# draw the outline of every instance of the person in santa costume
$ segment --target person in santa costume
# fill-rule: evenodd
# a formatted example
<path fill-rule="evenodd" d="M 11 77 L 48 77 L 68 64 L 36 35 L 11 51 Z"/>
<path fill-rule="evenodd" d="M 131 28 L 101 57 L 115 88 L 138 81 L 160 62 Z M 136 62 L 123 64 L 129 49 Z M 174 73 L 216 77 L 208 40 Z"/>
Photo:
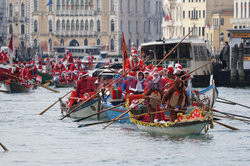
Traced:
<path fill-rule="evenodd" d="M 67 68 L 69 71 L 71 64 L 75 63 L 74 62 L 73 57 L 71 53 L 70 54 L 69 50 L 66 50 L 66 55 L 65 53 L 63 60 L 62 61 L 63 63 L 66 59 L 67 61 Z"/>
<path fill-rule="evenodd" d="M 174 72 L 175 76 L 180 78 L 186 82 L 189 78 L 190 80 L 190 75 L 187 75 L 187 72 L 185 71 L 184 70 L 181 63 L 177 63 L 176 65 L 175 63 L 175 68 Z"/>
<path fill-rule="evenodd" d="M 76 93 L 76 97 L 81 98 L 82 98 L 85 93 L 94 93 L 95 91 L 95 86 L 94 81 L 95 83 L 95 78 L 89 76 L 87 72 L 82 72 L 84 73 L 80 73 L 79 76 L 80 77 L 78 81 L 77 80 Z"/>
<path fill-rule="evenodd" d="M 136 52 L 135 52 L 130 56 L 132 57 L 128 58 L 125 66 L 125 71 L 133 69 L 132 70 L 130 73 L 134 76 L 136 77 L 136 71 L 143 71 L 145 68 L 145 64 L 144 66 L 143 60 L 140 60 L 142 59 L 138 57 L 138 53 Z"/>
<path fill-rule="evenodd" d="M 66 70 L 65 66 L 64 65 L 60 59 L 57 61 L 60 61 L 56 64 L 55 68 L 55 72 L 59 72 L 60 73 Z"/>
<path fill-rule="evenodd" d="M 111 65 L 113 64 L 113 61 L 111 57 L 109 57 L 109 60 L 106 65 L 110 66 Z"/>
<path fill-rule="evenodd" d="M 137 80 L 136 82 L 136 77 L 133 76 L 132 73 L 129 73 L 126 78 L 126 79 L 123 84 L 122 89 L 122 93 L 123 91 L 125 95 L 134 94 L 133 88 L 134 89 L 136 88 Z M 126 97 L 125 98 L 126 100 Z"/>
<path fill-rule="evenodd" d="M 3 51 L 5 50 L 2 50 L 0 57 L 0 62 L 3 64 L 7 64 L 8 58 L 7 54 Z"/>
<path fill-rule="evenodd" d="M 89 53 L 88 61 L 90 65 L 92 65 L 94 60 L 94 55 L 93 57 L 92 53 Z"/>

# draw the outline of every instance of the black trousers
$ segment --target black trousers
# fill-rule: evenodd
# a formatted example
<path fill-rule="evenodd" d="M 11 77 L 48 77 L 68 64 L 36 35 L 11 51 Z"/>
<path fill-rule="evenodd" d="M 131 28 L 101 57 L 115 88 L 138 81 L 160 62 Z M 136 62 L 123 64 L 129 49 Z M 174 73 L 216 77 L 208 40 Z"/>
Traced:
<path fill-rule="evenodd" d="M 222 59 L 223 69 L 226 69 L 228 65 L 227 66 L 227 61 L 223 60 Z"/>

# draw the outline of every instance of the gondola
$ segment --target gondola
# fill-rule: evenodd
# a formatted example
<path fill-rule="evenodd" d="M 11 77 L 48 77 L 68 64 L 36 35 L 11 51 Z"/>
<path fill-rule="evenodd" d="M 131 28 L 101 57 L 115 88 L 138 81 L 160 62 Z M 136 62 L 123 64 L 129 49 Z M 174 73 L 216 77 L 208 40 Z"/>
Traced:
<path fill-rule="evenodd" d="M 5 83 L 4 82 L 4 86 L 8 92 L 13 93 L 25 93 L 30 92 L 33 87 L 32 85 L 25 85 L 18 83 L 20 82 L 9 81 Z"/>

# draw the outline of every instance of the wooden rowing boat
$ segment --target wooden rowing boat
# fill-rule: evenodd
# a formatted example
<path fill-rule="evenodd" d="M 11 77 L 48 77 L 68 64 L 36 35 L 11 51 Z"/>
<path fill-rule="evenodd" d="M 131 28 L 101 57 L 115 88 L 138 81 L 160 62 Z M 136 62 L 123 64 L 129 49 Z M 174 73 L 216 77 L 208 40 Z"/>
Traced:
<path fill-rule="evenodd" d="M 53 76 L 47 73 L 37 71 L 37 75 L 41 76 L 42 77 L 42 81 L 41 84 L 44 84 L 51 81 L 53 78 Z"/>
<path fill-rule="evenodd" d="M 98 107 L 98 99 L 93 99 L 86 103 L 87 104 L 82 105 L 70 114 L 70 117 L 76 119 L 80 119 L 87 116 L 91 115 L 95 113 L 97 113 Z M 74 105 L 70 108 L 69 112 L 75 108 L 82 103 L 79 103 Z M 99 116 L 98 115 L 94 116 L 88 119 L 93 120 L 97 120 L 97 116 Z M 105 114 L 100 114 L 100 119 L 105 119 Z M 67 111 L 67 108 L 62 108 L 61 106 L 62 111 L 65 112 Z"/>
<path fill-rule="evenodd" d="M 147 132 L 154 134 L 161 135 L 179 136 L 183 135 L 187 135 L 200 134 L 205 127 L 206 127 L 206 131 L 208 129 L 209 125 L 212 121 L 212 114 L 206 114 L 205 111 L 200 113 L 200 117 L 196 117 L 192 118 L 193 114 L 197 113 L 193 111 L 200 111 L 201 109 L 196 108 L 189 114 L 185 115 L 184 114 L 185 118 L 179 120 L 179 119 L 172 123 L 173 122 L 157 123 L 148 122 L 140 120 L 139 120 L 135 117 L 134 117 L 137 113 L 139 111 L 131 111 L 130 116 L 131 116 L 130 121 L 137 126 L 138 129 Z"/>
<path fill-rule="evenodd" d="M 55 84 L 55 88 L 66 88 L 73 87 L 77 84 L 74 82 L 66 83 L 58 82 L 53 83 Z"/>
<path fill-rule="evenodd" d="M 21 83 L 11 81 L 11 82 L 4 83 L 4 86 L 8 92 L 13 93 L 25 93 L 30 92 L 33 87 L 32 85 L 27 86 L 20 84 Z"/>

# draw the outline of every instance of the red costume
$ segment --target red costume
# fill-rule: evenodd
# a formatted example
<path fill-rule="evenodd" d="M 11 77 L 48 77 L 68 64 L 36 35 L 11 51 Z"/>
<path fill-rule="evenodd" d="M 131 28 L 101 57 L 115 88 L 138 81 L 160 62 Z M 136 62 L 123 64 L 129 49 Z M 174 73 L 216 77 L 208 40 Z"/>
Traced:
<path fill-rule="evenodd" d="M 61 63 L 60 62 L 56 64 L 55 68 L 55 72 L 57 72 L 61 73 L 61 72 L 66 70 L 65 66 Z"/>
<path fill-rule="evenodd" d="M 94 85 L 95 79 L 93 77 L 87 76 L 88 77 L 84 77 L 77 81 L 76 93 L 77 97 L 82 97 L 84 93 L 93 92 L 95 91 L 95 83 Z"/>
<path fill-rule="evenodd" d="M 136 62 L 133 58 L 134 57 L 130 57 L 127 61 L 125 66 L 125 70 L 129 70 L 132 69 L 132 72 L 131 72 L 133 76 L 136 76 L 136 71 L 143 71 L 145 67 L 144 63 L 143 62 L 140 58 L 137 58 Z"/>
<path fill-rule="evenodd" d="M 91 54 L 88 58 L 89 64 L 93 64 L 94 58 Z"/>
<path fill-rule="evenodd" d="M 65 53 L 63 60 L 62 59 L 63 63 L 66 59 L 67 61 L 67 68 L 70 69 L 71 64 L 75 63 L 74 62 L 73 57 L 71 53 L 67 53 L 66 55 Z"/>

